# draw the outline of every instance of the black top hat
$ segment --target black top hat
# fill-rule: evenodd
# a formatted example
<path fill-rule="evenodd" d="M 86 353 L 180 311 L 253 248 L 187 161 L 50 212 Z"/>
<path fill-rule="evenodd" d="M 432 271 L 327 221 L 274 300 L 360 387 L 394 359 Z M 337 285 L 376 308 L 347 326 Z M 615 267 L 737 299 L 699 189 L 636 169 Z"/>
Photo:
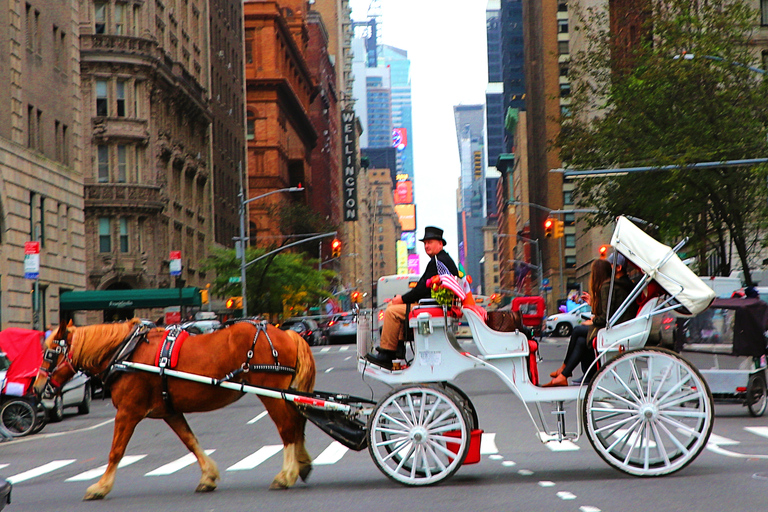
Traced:
<path fill-rule="evenodd" d="M 432 240 L 440 240 L 445 246 L 447 243 L 443 237 L 443 230 L 439 228 L 431 226 L 425 227 L 425 232 L 423 238 L 419 241 Z"/>

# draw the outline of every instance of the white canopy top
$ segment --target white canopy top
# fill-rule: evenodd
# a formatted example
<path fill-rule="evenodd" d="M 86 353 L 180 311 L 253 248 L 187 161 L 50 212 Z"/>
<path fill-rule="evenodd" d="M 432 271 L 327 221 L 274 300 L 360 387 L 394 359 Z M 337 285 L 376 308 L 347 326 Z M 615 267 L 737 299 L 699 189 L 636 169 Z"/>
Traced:
<path fill-rule="evenodd" d="M 691 315 L 695 315 L 708 308 L 715 297 L 715 292 L 684 264 L 671 248 L 655 240 L 640 229 L 625 217 L 619 216 L 611 241 L 613 247 L 653 279 L 686 308 Z"/>

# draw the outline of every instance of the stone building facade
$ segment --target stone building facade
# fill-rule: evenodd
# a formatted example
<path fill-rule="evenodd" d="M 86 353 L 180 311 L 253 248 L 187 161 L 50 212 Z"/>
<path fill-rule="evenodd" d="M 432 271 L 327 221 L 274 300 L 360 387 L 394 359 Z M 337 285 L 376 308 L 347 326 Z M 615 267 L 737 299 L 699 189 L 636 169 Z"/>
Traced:
<path fill-rule="evenodd" d="M 0 113 L 0 329 L 15 327 L 44 329 L 45 325 L 59 321 L 58 298 L 62 291 L 84 289 L 86 276 L 83 222 L 83 183 L 80 138 L 82 119 L 80 109 L 80 74 L 77 50 L 79 3 L 71 0 L 53 3 L 34 0 L 23 2 L 12 0 L 0 12 L 0 87 L 4 105 Z M 40 242 L 38 293 L 33 293 L 36 281 L 25 278 L 25 244 L 28 240 Z"/>
<path fill-rule="evenodd" d="M 96 0 L 80 3 L 81 87 L 84 124 L 83 153 L 87 274 L 87 289 L 94 290 L 168 287 L 175 285 L 169 273 L 169 252 L 182 250 L 183 272 L 181 278 L 189 286 L 205 286 L 206 276 L 200 267 L 213 240 L 213 232 L 209 129 L 211 115 L 205 86 L 208 82 L 208 4 L 203 0 L 158 0 L 143 2 L 120 2 Z"/>

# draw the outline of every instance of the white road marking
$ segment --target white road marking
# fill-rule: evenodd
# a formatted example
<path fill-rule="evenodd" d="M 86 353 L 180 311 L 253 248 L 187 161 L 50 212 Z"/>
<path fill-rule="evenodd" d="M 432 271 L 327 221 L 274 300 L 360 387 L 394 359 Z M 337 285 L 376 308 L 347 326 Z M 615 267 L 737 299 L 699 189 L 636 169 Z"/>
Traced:
<path fill-rule="evenodd" d="M 252 419 L 247 422 L 247 424 L 252 424 L 267 416 L 268 412 L 266 411 L 264 411 Z"/>
<path fill-rule="evenodd" d="M 768 459 L 768 455 L 744 454 L 739 453 L 730 451 L 713 444 L 709 444 L 705 447 L 709 450 L 715 453 L 735 458 L 740 458 L 761 459 L 765 460 Z"/>
<path fill-rule="evenodd" d="M 25 481 L 38 476 L 54 471 L 70 464 L 74 463 L 77 459 L 68 459 L 66 460 L 55 460 L 38 467 L 10 477 L 5 480 L 13 484 Z"/>
<path fill-rule="evenodd" d="M 2 464 L 0 464 L 0 469 L 2 469 L 8 466 L 10 464 L 4 463 Z"/>
<path fill-rule="evenodd" d="M 331 348 L 329 347 L 324 347 L 319 351 L 322 353 L 324 353 L 329 352 Z"/>
<path fill-rule="evenodd" d="M 518 474 L 522 476 L 530 476 L 534 474 L 534 472 L 530 470 L 524 469 L 522 469 L 518 471 Z"/>
<path fill-rule="evenodd" d="M 265 445 L 257 451 L 228 468 L 227 471 L 234 471 L 249 470 L 253 469 L 283 449 L 283 445 Z"/>
<path fill-rule="evenodd" d="M 162 466 L 145 474 L 145 476 L 158 476 L 171 474 L 197 462 L 197 459 L 194 454 L 190 453 L 176 460 Z M 209 455 L 215 451 L 215 449 L 205 450 L 205 454 Z"/>
<path fill-rule="evenodd" d="M 348 360 L 352 359 L 353 356 L 347 356 L 344 360 L 344 361 L 348 361 Z"/>
<path fill-rule="evenodd" d="M 710 444 L 721 446 L 730 445 L 735 445 L 740 444 L 739 441 L 734 440 L 720 436 L 716 435 L 717 434 L 711 433 L 708 442 Z M 748 430 L 751 427 L 747 427 Z"/>
<path fill-rule="evenodd" d="M 745 427 L 745 430 L 759 436 L 768 438 L 768 427 Z M 712 437 L 711 435 L 710 438 Z"/>
<path fill-rule="evenodd" d="M 489 456 L 489 459 L 494 460 L 503 460 L 504 457 L 501 455 L 497 454 L 493 454 Z"/>
<path fill-rule="evenodd" d="M 557 441 L 555 436 L 551 436 L 540 431 L 539 435 L 542 441 L 545 442 L 545 446 L 550 450 L 555 452 L 564 451 L 577 451 L 580 449 L 579 446 L 569 440 Z"/>
<path fill-rule="evenodd" d="M 572 500 L 576 498 L 576 495 L 566 491 L 561 491 L 557 493 L 556 492 L 556 496 L 563 500 Z"/>
<path fill-rule="evenodd" d="M 73 477 L 66 479 L 67 482 L 83 481 L 95 479 L 101 477 L 106 470 L 108 465 L 104 465 L 79 474 Z M 146 457 L 146 453 L 141 455 L 124 456 L 118 465 L 118 468 L 126 467 Z"/>
<path fill-rule="evenodd" d="M 348 350 L 349 348 L 349 346 L 345 345 L 346 346 L 341 346 L 339 349 L 340 352 L 344 352 Z"/>
<path fill-rule="evenodd" d="M 542 481 L 538 482 L 538 485 L 542 487 L 552 487 L 556 485 L 554 482 L 550 481 Z"/>
<path fill-rule="evenodd" d="M 508 460 L 506 460 L 502 462 L 502 465 L 506 467 L 511 467 L 516 465 L 516 462 Z"/>
<path fill-rule="evenodd" d="M 495 433 L 483 433 L 481 437 L 481 444 L 480 453 L 481 455 L 494 454 L 498 453 L 498 449 L 495 443 Z"/>
<path fill-rule="evenodd" d="M 334 368 L 335 367 L 330 367 L 323 372 L 325 373 L 330 373 Z"/>
<path fill-rule="evenodd" d="M 337 441 L 333 441 L 318 457 L 313 460 L 312 465 L 329 465 L 337 462 L 345 455 L 348 450 L 349 449 Z"/>
<path fill-rule="evenodd" d="M 581 506 L 579 509 L 580 512 L 603 512 L 599 508 L 591 506 Z"/>

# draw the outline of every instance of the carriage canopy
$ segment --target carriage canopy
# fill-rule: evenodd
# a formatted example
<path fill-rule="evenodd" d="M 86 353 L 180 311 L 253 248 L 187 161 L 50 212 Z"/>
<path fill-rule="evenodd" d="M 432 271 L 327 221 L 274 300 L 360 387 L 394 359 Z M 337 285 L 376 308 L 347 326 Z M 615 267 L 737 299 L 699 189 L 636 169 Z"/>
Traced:
<path fill-rule="evenodd" d="M 644 232 L 624 216 L 619 216 L 611 241 L 613 247 L 653 279 L 686 308 L 688 314 L 694 315 L 708 308 L 715 297 L 715 292 L 710 288 L 692 271 L 684 264 L 671 248 L 657 241 Z"/>

